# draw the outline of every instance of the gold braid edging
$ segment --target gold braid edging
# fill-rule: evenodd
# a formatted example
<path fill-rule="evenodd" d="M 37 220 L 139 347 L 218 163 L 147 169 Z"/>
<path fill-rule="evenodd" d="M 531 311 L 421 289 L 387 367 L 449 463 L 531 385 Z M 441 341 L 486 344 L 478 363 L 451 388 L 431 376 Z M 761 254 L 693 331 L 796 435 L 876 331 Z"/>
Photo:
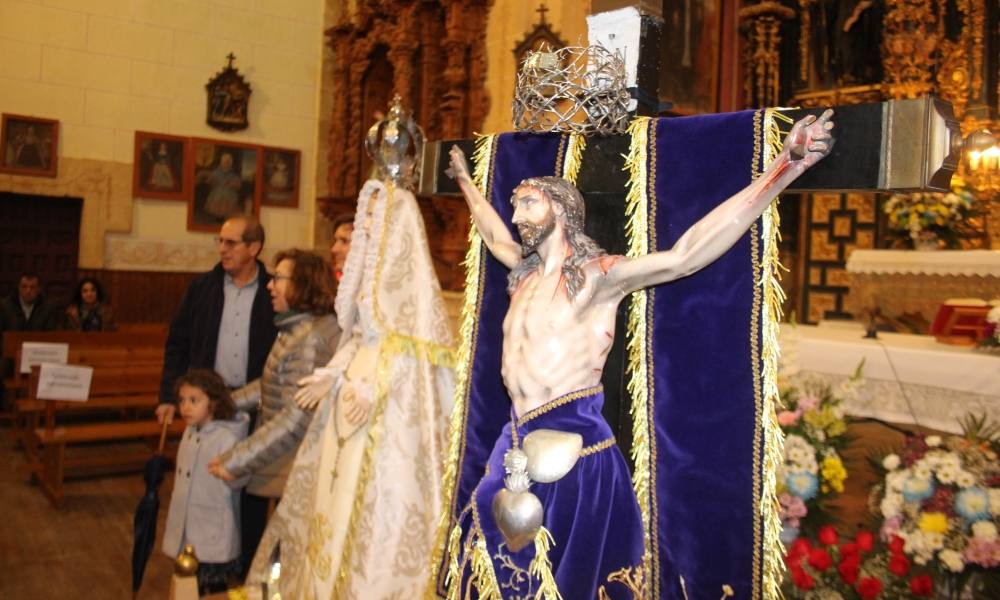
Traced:
<path fill-rule="evenodd" d="M 583 154 L 587 144 L 586 137 L 577 133 L 569 134 L 568 146 L 562 166 L 562 177 L 575 186 L 582 162 Z"/>
<path fill-rule="evenodd" d="M 650 407 L 648 357 L 648 335 L 647 308 L 649 304 L 649 292 L 645 290 L 633 292 L 627 320 L 627 354 L 629 378 L 627 387 L 631 400 L 630 412 L 633 418 L 633 443 L 631 454 L 635 467 L 633 475 L 633 487 L 638 501 L 643 522 L 645 552 L 643 568 L 650 574 L 650 556 L 658 551 L 653 546 L 653 523 L 650 493 L 651 470 Z M 650 140 L 650 127 L 655 127 L 655 122 L 646 116 L 634 119 L 628 128 L 631 141 L 625 167 L 629 172 L 628 192 L 626 198 L 626 233 L 628 241 L 627 257 L 635 258 L 649 253 L 648 147 Z"/>
<path fill-rule="evenodd" d="M 451 529 L 460 525 L 452 524 L 459 467 L 464 458 L 466 424 L 468 413 L 468 394 L 473 356 L 478 329 L 483 271 L 484 247 L 477 229 L 473 222 L 469 232 L 469 246 L 464 263 L 466 273 L 464 297 L 459 330 L 460 342 L 455 369 L 455 397 L 449 428 L 449 444 L 447 452 L 442 491 L 442 511 L 431 559 L 431 577 L 424 595 L 427 600 L 438 599 L 438 581 L 445 550 L 445 542 Z M 486 198 L 490 198 L 491 166 L 496 144 L 496 135 L 486 135 L 477 138 L 475 151 L 473 155 L 473 182 Z"/>
<path fill-rule="evenodd" d="M 767 599 L 783 597 L 780 588 L 784 575 L 783 548 L 779 536 L 782 527 L 779 513 L 780 507 L 777 496 L 777 473 L 783 462 L 784 435 L 777 422 L 777 411 L 781 405 L 777 382 L 778 364 L 780 356 L 779 338 L 782 303 L 785 297 L 780 281 L 781 271 L 778 249 L 780 219 L 776 201 L 762 214 L 762 227 L 761 278 L 758 284 L 761 288 L 764 304 L 761 316 L 761 353 L 763 412 L 761 416 L 764 436 L 763 495 L 760 509 L 764 526 L 763 549 L 763 596 Z M 790 123 L 791 120 L 772 108 L 764 111 L 764 155 L 762 168 L 766 168 L 777 156 L 782 148 L 778 119 Z"/>

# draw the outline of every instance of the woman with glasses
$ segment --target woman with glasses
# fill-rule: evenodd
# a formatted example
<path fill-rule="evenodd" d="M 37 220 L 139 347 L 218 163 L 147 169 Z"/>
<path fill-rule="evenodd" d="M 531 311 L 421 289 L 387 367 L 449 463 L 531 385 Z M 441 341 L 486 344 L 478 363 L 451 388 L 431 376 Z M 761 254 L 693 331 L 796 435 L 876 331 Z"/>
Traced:
<path fill-rule="evenodd" d="M 329 361 L 339 341 L 340 331 L 334 312 L 334 283 L 328 263 L 315 253 L 297 248 L 277 253 L 274 273 L 268 284 L 277 327 L 279 331 L 260 378 L 233 392 L 234 401 L 240 410 L 258 411 L 257 426 L 252 435 L 212 461 L 209 470 L 220 479 L 229 480 L 250 474 L 246 493 L 266 498 L 280 498 L 291 463 L 314 412 L 302 410 L 293 399 L 298 381 Z M 258 523 L 259 531 L 243 532 L 244 536 L 254 536 L 259 539 L 265 524 Z"/>

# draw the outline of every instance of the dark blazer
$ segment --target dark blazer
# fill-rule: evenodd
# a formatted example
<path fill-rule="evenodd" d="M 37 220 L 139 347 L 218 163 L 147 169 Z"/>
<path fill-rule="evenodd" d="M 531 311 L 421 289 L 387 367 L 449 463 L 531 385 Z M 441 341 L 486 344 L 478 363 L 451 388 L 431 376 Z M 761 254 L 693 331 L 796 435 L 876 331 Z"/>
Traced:
<path fill-rule="evenodd" d="M 175 404 L 174 385 L 177 378 L 192 368 L 214 369 L 218 336 L 224 304 L 224 272 L 220 262 L 212 270 L 197 277 L 191 282 L 172 320 L 165 346 L 164 364 L 160 392 L 160 403 Z M 274 314 L 267 285 L 271 277 L 258 259 L 258 286 L 253 302 L 250 318 L 247 377 L 248 382 L 260 377 L 267 357 L 277 334 L 274 322 Z"/>
<path fill-rule="evenodd" d="M 17 293 L 14 294 L 0 301 L 0 331 L 46 331 L 57 330 L 59 323 L 59 315 L 42 295 L 36 299 L 30 318 L 26 320 L 22 311 Z"/>

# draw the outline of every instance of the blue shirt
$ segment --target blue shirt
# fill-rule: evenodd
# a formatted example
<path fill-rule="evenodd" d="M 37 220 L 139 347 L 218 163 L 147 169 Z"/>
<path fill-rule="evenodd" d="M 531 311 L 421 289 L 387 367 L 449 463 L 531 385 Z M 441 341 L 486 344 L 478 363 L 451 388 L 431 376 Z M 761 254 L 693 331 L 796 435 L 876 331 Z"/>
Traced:
<path fill-rule="evenodd" d="M 229 274 L 224 274 L 224 306 L 218 334 L 216 355 L 214 368 L 229 387 L 240 387 L 247 383 L 250 318 L 252 308 L 259 282 L 259 273 L 255 270 L 253 280 L 240 288 Z"/>

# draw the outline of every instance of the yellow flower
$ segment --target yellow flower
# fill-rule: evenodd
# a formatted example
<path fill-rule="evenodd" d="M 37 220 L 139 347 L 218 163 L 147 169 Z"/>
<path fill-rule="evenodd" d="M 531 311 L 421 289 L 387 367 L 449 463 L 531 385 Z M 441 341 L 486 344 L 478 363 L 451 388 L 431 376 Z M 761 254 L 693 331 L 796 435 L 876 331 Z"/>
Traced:
<path fill-rule="evenodd" d="M 921 514 L 918 525 L 919 529 L 931 533 L 939 533 L 943 534 L 947 532 L 949 527 L 947 518 L 945 514 L 938 512 L 926 512 Z"/>
<path fill-rule="evenodd" d="M 835 455 L 828 455 L 824 457 L 821 466 L 821 472 L 824 482 L 823 486 L 824 491 L 828 491 L 827 486 L 839 493 L 844 492 L 844 485 L 843 483 L 847 476 L 847 472 L 840 458 Z"/>

